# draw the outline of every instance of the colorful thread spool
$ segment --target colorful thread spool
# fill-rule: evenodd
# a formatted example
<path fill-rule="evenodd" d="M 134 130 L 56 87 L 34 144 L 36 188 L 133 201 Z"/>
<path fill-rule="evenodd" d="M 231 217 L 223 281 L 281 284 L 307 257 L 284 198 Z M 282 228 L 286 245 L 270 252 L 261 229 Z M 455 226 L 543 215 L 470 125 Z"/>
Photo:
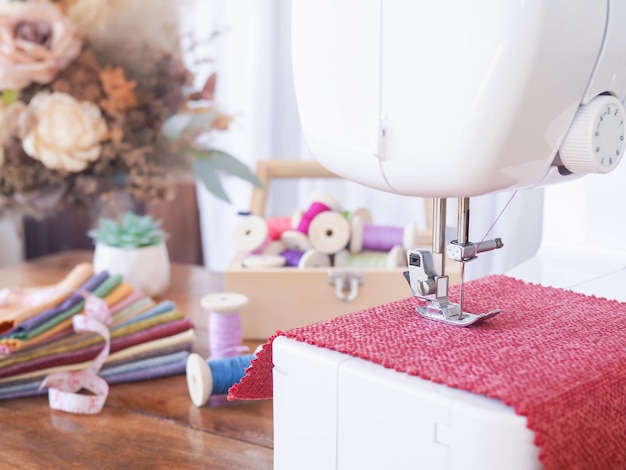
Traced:
<path fill-rule="evenodd" d="M 240 381 L 245 374 L 246 369 L 250 367 L 251 361 L 256 357 L 253 354 L 226 358 L 204 360 L 199 354 L 193 353 L 188 356 L 186 367 L 186 375 L 189 394 L 194 405 L 198 407 L 204 406 L 212 395 L 224 395 L 228 393 L 228 389 Z"/>
<path fill-rule="evenodd" d="M 371 224 L 373 223 L 373 218 L 370 210 L 364 207 L 360 207 L 348 213 L 347 218 L 351 226 L 351 224 L 353 219 L 357 217 L 361 218 L 364 223 Z"/>
<path fill-rule="evenodd" d="M 284 231 L 291 230 L 295 227 L 297 227 L 302 219 L 303 214 L 301 210 L 297 210 L 290 216 L 270 218 L 265 218 L 268 229 L 268 237 L 272 240 L 279 240 Z"/>
<path fill-rule="evenodd" d="M 311 248 L 311 244 L 307 235 L 297 231 L 292 230 L 284 232 L 281 236 L 281 241 L 285 244 L 286 249 L 299 251 L 304 252 Z"/>
<path fill-rule="evenodd" d="M 284 266 L 293 267 L 298 267 L 300 261 L 304 254 L 303 252 L 298 250 L 292 249 L 287 249 L 279 254 L 284 257 L 286 261 Z"/>
<path fill-rule="evenodd" d="M 343 211 L 341 203 L 333 196 L 330 193 L 322 191 L 312 191 L 309 195 L 307 200 L 309 205 L 315 202 L 320 202 L 324 204 L 334 211 L 339 212 Z"/>
<path fill-rule="evenodd" d="M 261 216 L 251 215 L 245 217 L 242 221 L 235 226 L 232 237 L 234 245 L 237 251 L 260 254 L 271 241 L 268 235 L 268 227 L 266 222 Z"/>
<path fill-rule="evenodd" d="M 418 245 L 418 233 L 414 223 L 407 224 L 405 227 L 379 226 L 365 223 L 361 217 L 354 217 L 351 222 L 350 253 L 357 253 L 364 250 L 389 252 L 395 246 L 401 246 L 408 250 Z"/>
<path fill-rule="evenodd" d="M 406 267 L 406 251 L 401 246 L 394 246 L 388 253 L 371 251 L 364 251 L 357 253 L 351 253 L 346 249 L 335 255 L 335 266 L 340 267 L 347 267 L 392 269 Z"/>
<path fill-rule="evenodd" d="M 328 211 L 316 216 L 311 223 L 309 229 L 309 239 L 312 246 L 317 250 L 325 254 L 333 254 L 337 253 L 346 247 L 350 239 L 350 227 L 348 222 L 340 213 Z"/>
<path fill-rule="evenodd" d="M 329 256 L 313 249 L 309 249 L 305 253 L 297 250 L 284 250 L 286 251 L 280 254 L 287 259 L 287 266 L 297 267 L 300 269 L 310 268 L 331 267 L 331 260 Z"/>
<path fill-rule="evenodd" d="M 281 240 L 274 240 L 268 244 L 264 251 L 263 250 L 263 255 L 268 256 L 273 256 L 280 255 L 281 252 L 287 249 L 285 243 Z"/>
<path fill-rule="evenodd" d="M 205 309 L 209 311 L 208 322 L 208 340 L 210 357 L 217 359 L 219 358 L 237 356 L 248 349 L 242 345 L 242 331 L 239 311 L 248 304 L 248 299 L 245 295 L 234 293 L 217 293 L 204 296 L 201 300 L 201 306 Z"/>
<path fill-rule="evenodd" d="M 285 266 L 286 261 L 284 257 L 279 255 L 264 255 L 250 255 L 246 257 L 242 260 L 242 263 L 245 268 L 253 269 L 268 268 L 274 268 L 281 267 Z"/>
<path fill-rule="evenodd" d="M 329 206 L 321 202 L 315 201 L 310 206 L 307 211 L 303 214 L 299 224 L 296 229 L 299 233 L 308 234 L 310 229 L 310 225 L 314 219 L 320 214 L 331 210 Z"/>

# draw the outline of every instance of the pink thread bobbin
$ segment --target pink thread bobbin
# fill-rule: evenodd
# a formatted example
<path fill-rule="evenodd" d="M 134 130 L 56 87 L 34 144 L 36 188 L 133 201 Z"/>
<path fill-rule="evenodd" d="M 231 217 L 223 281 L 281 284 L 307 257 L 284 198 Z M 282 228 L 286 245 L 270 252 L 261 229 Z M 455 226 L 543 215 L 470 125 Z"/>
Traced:
<path fill-rule="evenodd" d="M 205 295 L 201 300 L 201 305 L 204 309 L 209 311 L 208 322 L 208 337 L 210 358 L 220 358 L 238 356 L 249 349 L 242 345 L 243 338 L 239 311 L 247 305 L 248 299 L 245 295 L 236 293 L 229 293 L 228 292 Z"/>
<path fill-rule="evenodd" d="M 361 217 L 354 217 L 351 221 L 350 252 L 354 254 L 364 250 L 389 252 L 394 246 L 401 246 L 407 249 L 415 248 L 418 244 L 418 233 L 414 223 L 409 223 L 404 227 L 382 226 L 374 225 L 366 223 Z"/>
<path fill-rule="evenodd" d="M 308 236 L 310 225 L 315 217 L 324 212 L 331 211 L 341 211 L 342 208 L 340 203 L 331 194 L 323 192 L 317 191 L 312 193 L 309 197 L 310 202 L 309 207 L 302 217 L 296 228 L 297 231 L 302 233 Z"/>
<path fill-rule="evenodd" d="M 268 230 L 268 237 L 272 240 L 280 240 L 282 233 L 293 229 L 299 225 L 302 219 L 303 213 L 301 210 L 297 210 L 290 216 L 269 218 L 265 218 Z"/>

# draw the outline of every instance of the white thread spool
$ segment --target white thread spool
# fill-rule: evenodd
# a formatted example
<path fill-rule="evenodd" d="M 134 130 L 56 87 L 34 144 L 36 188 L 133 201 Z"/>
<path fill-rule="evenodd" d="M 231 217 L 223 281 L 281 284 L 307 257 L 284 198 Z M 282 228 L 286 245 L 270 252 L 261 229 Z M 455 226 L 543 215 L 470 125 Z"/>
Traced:
<path fill-rule="evenodd" d="M 250 255 L 244 258 L 242 262 L 244 267 L 249 269 L 272 268 L 283 267 L 286 263 L 285 257 L 278 255 L 263 255 Z"/>
<path fill-rule="evenodd" d="M 325 254 L 332 254 L 337 253 L 346 247 L 350 238 L 350 228 L 347 220 L 340 214 L 336 212 L 329 211 L 318 214 L 312 221 L 309 228 L 309 237 L 312 247 Z"/>
<path fill-rule="evenodd" d="M 352 226 L 352 220 L 357 217 L 363 220 L 364 223 L 371 224 L 373 223 L 373 218 L 370 210 L 365 207 L 360 207 L 348 213 L 348 221 Z"/>
<path fill-rule="evenodd" d="M 305 252 L 311 249 L 311 244 L 308 237 L 304 234 L 297 231 L 293 230 L 291 231 L 287 231 L 282 234 L 281 239 L 284 244 L 286 249 L 295 250 Z"/>
<path fill-rule="evenodd" d="M 323 268 L 331 266 L 331 259 L 329 255 L 320 252 L 314 249 L 310 249 L 304 253 L 300 260 L 298 264 L 298 269 L 315 268 Z"/>
<path fill-rule="evenodd" d="M 270 256 L 276 256 L 286 249 L 287 249 L 285 243 L 281 240 L 275 240 L 268 244 L 264 251 L 263 250 L 263 255 Z"/>
<path fill-rule="evenodd" d="M 213 358 L 220 358 L 238 355 L 247 350 L 242 344 L 242 332 L 239 311 L 246 306 L 248 302 L 248 297 L 242 294 L 225 292 L 206 295 L 200 301 L 202 308 L 209 311 L 208 322 L 208 339 L 210 355 Z"/>
<path fill-rule="evenodd" d="M 340 202 L 333 196 L 329 193 L 321 191 L 314 191 L 309 194 L 307 207 L 311 206 L 315 202 L 319 202 L 325 205 L 334 211 L 341 212 L 342 210 L 342 206 Z"/>
<path fill-rule="evenodd" d="M 240 252 L 256 253 L 262 251 L 271 241 L 268 236 L 268 229 L 266 221 L 261 216 L 251 215 L 246 217 L 234 228 L 232 237 L 235 248 Z"/>

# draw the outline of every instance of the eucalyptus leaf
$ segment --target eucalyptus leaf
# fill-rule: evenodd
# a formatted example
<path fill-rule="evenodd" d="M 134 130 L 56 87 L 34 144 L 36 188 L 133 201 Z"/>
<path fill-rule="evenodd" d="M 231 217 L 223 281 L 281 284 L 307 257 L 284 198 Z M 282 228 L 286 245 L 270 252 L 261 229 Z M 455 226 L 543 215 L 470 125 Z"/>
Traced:
<path fill-rule="evenodd" d="M 164 123 L 161 129 L 163 135 L 168 139 L 173 141 L 179 139 L 182 135 L 185 129 L 191 120 L 192 116 L 188 114 L 184 114 L 175 114 L 169 117 Z"/>
<path fill-rule="evenodd" d="M 214 149 L 203 151 L 195 151 L 191 153 L 196 159 L 212 161 L 215 168 L 246 181 L 257 187 L 261 187 L 262 185 L 256 176 L 248 167 L 233 156 L 223 151 Z"/>
<path fill-rule="evenodd" d="M 212 159 L 200 159 L 196 158 L 193 162 L 193 169 L 195 174 L 203 183 L 207 190 L 215 196 L 224 201 L 229 203 L 231 202 L 227 194 L 224 189 Z"/>

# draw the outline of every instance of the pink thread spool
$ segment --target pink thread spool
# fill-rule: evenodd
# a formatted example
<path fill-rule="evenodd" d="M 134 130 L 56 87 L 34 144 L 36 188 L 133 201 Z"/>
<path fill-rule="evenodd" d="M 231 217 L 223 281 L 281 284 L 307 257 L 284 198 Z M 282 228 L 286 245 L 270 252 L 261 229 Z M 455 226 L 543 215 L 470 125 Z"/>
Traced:
<path fill-rule="evenodd" d="M 339 213 L 331 211 L 327 211 L 319 214 L 313 220 L 310 225 L 309 232 L 309 239 L 312 247 L 324 254 L 334 254 L 339 252 L 346 247 L 350 238 L 350 229 L 348 221 Z"/>
<path fill-rule="evenodd" d="M 315 191 L 309 195 L 309 209 L 303 214 L 299 223 L 296 227 L 296 230 L 306 235 L 308 234 L 310 224 L 314 218 L 322 212 L 331 211 L 341 211 L 342 209 L 341 204 L 330 194 L 325 192 Z"/>
<path fill-rule="evenodd" d="M 315 217 L 323 212 L 330 211 L 330 207 L 325 204 L 321 202 L 316 201 L 311 204 L 309 208 L 302 216 L 302 218 L 296 229 L 297 231 L 306 235 L 309 231 L 310 225 Z"/>
<path fill-rule="evenodd" d="M 303 214 L 301 210 L 297 210 L 290 216 L 270 218 L 265 219 L 268 229 L 268 235 L 271 240 L 279 240 L 283 232 L 290 230 L 299 225 Z"/>
<path fill-rule="evenodd" d="M 204 296 L 201 300 L 201 305 L 204 309 L 209 311 L 208 320 L 208 338 L 210 358 L 220 358 L 238 356 L 249 349 L 242 345 L 242 331 L 239 311 L 248 304 L 248 299 L 245 295 L 236 293 L 217 293 Z"/>
<path fill-rule="evenodd" d="M 412 222 L 404 227 L 380 226 L 365 223 L 361 217 L 354 217 L 351 222 L 350 253 L 357 253 L 364 250 L 389 252 L 395 246 L 401 246 L 408 250 L 418 245 L 418 234 L 415 226 Z"/>

